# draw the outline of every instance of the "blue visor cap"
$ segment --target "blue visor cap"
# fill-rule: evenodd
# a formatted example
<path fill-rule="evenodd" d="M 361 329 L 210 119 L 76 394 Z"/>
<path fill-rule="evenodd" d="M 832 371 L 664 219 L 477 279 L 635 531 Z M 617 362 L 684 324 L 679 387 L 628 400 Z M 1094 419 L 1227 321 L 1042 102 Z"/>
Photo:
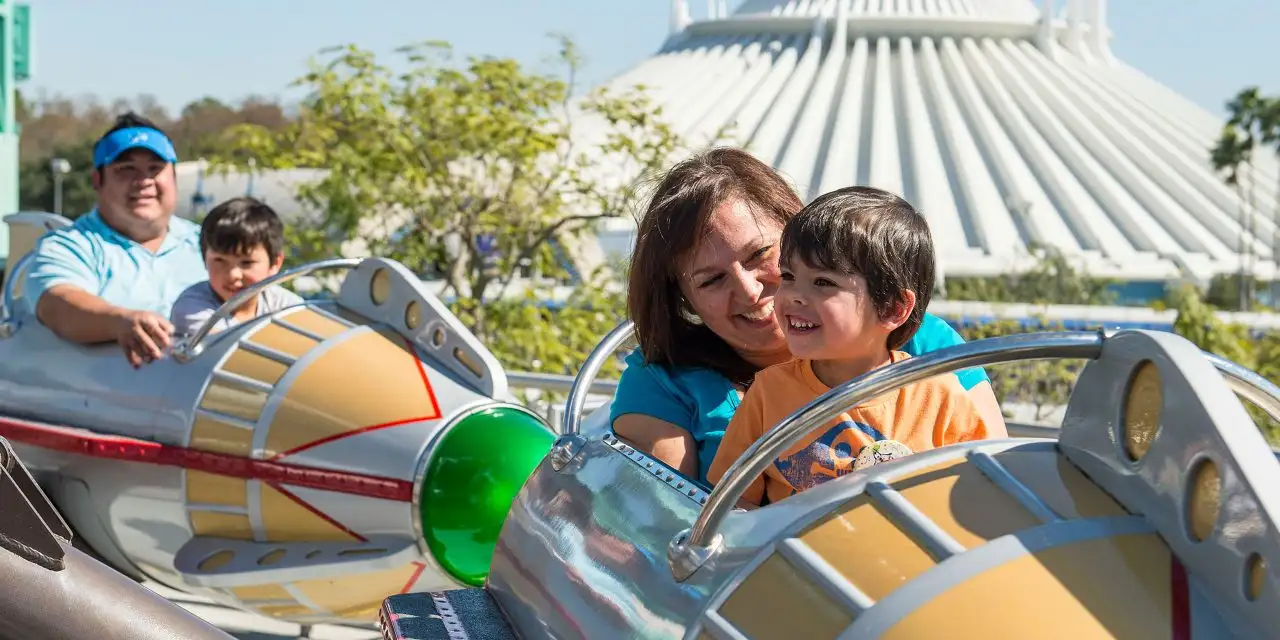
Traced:
<path fill-rule="evenodd" d="M 177 163 L 176 148 L 166 135 L 155 129 L 144 127 L 133 127 L 113 132 L 97 143 L 94 148 L 94 166 L 99 167 L 112 163 L 123 153 L 131 149 L 140 148 L 150 150 L 168 163 Z"/>

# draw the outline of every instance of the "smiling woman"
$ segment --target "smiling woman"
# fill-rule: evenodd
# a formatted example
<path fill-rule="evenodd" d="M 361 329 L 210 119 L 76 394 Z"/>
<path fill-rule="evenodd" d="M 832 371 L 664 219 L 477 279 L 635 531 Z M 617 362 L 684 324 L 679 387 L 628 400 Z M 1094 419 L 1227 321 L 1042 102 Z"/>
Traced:
<path fill-rule="evenodd" d="M 778 247 L 783 227 L 804 205 L 782 177 L 748 152 L 727 147 L 706 151 L 673 167 L 658 185 L 639 227 L 629 275 L 628 314 L 635 324 L 639 348 L 629 356 L 612 405 L 610 419 L 616 434 L 686 475 L 704 482 L 728 423 L 740 405 L 741 395 L 759 370 L 791 359 L 774 307 L 774 297 L 781 281 Z M 995 438 L 1005 434 L 1004 423 L 987 375 L 981 368 L 956 373 Z M 919 328 L 902 350 L 915 355 L 964 342 L 944 321 L 926 313 Z"/>

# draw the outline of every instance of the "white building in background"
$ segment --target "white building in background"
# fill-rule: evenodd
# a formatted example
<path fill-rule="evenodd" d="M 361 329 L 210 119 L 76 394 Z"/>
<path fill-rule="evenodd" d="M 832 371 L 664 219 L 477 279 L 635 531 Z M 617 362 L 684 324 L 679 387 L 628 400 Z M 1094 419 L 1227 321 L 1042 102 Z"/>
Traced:
<path fill-rule="evenodd" d="M 200 218 L 219 203 L 238 196 L 249 195 L 259 198 L 270 205 L 286 220 L 293 220 L 304 214 L 303 206 L 296 198 L 296 191 L 299 185 L 323 179 L 324 171 L 320 169 L 301 169 L 248 172 L 210 173 L 204 161 L 197 160 L 179 162 L 175 169 L 178 197 L 176 212 L 178 216 L 190 219 Z"/>
<path fill-rule="evenodd" d="M 1240 200 L 1211 167 L 1208 154 L 1222 126 L 1220 119 L 1112 56 L 1105 0 L 961 0 L 747 0 L 731 14 L 724 0 L 708 0 L 704 19 L 694 20 L 687 0 L 672 0 L 672 33 L 658 53 L 608 81 L 621 90 L 642 82 L 678 132 L 697 145 L 721 130 L 789 177 L 805 200 L 840 186 L 867 184 L 903 194 L 929 218 L 944 276 L 987 276 L 1031 265 L 1027 247 L 1034 243 L 1057 246 L 1093 274 L 1130 282 L 1130 297 L 1159 297 L 1166 282 L 1189 279 L 1204 285 L 1213 275 L 1239 272 L 1242 246 L 1256 276 L 1273 279 L 1278 166 L 1272 153 L 1257 154 L 1253 235 L 1242 233 Z M 270 171 L 257 174 L 204 175 L 197 161 L 179 165 L 180 216 L 194 217 L 224 199 L 248 192 L 267 200 L 288 219 L 303 213 L 293 194 L 297 184 L 321 177 L 321 170 Z M 606 259 L 628 256 L 634 241 L 635 221 L 628 216 L 602 224 L 597 245 L 575 250 L 583 271 Z M 586 120 L 577 129 L 584 145 L 599 135 Z M 609 180 L 623 174 L 602 160 L 599 166 Z"/>
<path fill-rule="evenodd" d="M 1077 259 L 1092 273 L 1138 283 L 1190 279 L 1203 283 L 1215 275 L 1241 269 L 1242 228 L 1237 195 L 1213 172 L 1208 153 L 1223 125 L 1220 119 L 1112 56 L 1104 0 L 990 0 L 747 0 L 730 15 L 723 0 L 709 0 L 705 19 L 693 20 L 686 0 L 672 0 L 672 35 L 659 52 L 609 81 L 613 87 L 647 84 L 678 132 L 702 142 L 722 127 L 731 126 L 736 140 L 791 179 L 806 201 L 829 190 L 858 183 L 901 193 L 930 219 L 941 267 L 948 276 L 990 276 L 1022 265 L 1031 243 L 1052 244 Z M 1253 270 L 1261 278 L 1273 278 L 1273 221 L 1280 171 L 1272 154 L 1261 153 L 1257 165 L 1257 217 L 1252 237 Z M 634 239 L 634 222 L 617 219 L 599 239 L 606 250 L 626 253 Z"/>

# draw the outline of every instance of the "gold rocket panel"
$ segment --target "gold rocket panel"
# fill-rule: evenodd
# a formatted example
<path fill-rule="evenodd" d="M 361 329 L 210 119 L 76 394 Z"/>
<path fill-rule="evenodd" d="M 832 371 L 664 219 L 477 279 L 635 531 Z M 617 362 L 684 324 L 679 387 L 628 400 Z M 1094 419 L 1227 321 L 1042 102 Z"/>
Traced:
<path fill-rule="evenodd" d="M 974 465 L 962 459 L 958 459 L 926 469 L 908 478 L 894 481 L 893 488 L 964 547 L 972 549 L 996 538 L 1042 524 L 1040 520 L 993 482 Z"/>
<path fill-rule="evenodd" d="M 411 563 L 404 566 L 390 569 L 356 574 L 350 574 L 331 579 L 317 579 L 294 582 L 293 587 L 299 590 L 315 605 L 345 618 L 366 620 L 377 611 L 386 597 L 399 593 L 420 570 L 420 565 Z"/>
<path fill-rule="evenodd" d="M 191 510 L 189 514 L 194 536 L 224 537 L 242 540 L 253 540 L 252 526 L 247 515 L 232 514 L 195 510 Z"/>
<path fill-rule="evenodd" d="M 249 457 L 252 450 L 252 431 L 240 427 L 229 425 L 203 415 L 196 415 L 193 425 L 190 440 L 190 448 L 198 450 L 225 454 L 240 457 Z"/>
<path fill-rule="evenodd" d="M 282 585 L 273 583 L 233 587 L 226 589 L 230 594 L 243 601 L 296 601 L 293 595 L 288 592 Z"/>
<path fill-rule="evenodd" d="M 377 332 L 370 331 L 353 336 L 334 346 L 309 365 L 291 384 L 274 415 L 266 443 L 266 454 L 276 455 L 322 440 L 334 438 L 363 428 L 410 420 L 439 418 L 439 412 L 419 367 L 417 356 L 400 340 L 393 340 Z M 374 370 L 378 375 L 359 375 Z"/>
<path fill-rule="evenodd" d="M 263 483 L 259 483 L 260 491 L 260 504 L 263 529 L 267 542 L 320 541 L 353 541 L 357 539 L 354 535 L 317 514 L 290 497 Z"/>
<path fill-rule="evenodd" d="M 326 316 L 309 309 L 300 309 L 280 317 L 284 322 L 326 339 L 332 338 L 351 328 Z"/>
<path fill-rule="evenodd" d="M 199 405 L 200 408 L 241 419 L 249 423 L 256 423 L 267 399 L 267 395 L 261 391 L 245 388 L 235 384 L 216 379 L 209 382 Z"/>
<path fill-rule="evenodd" d="M 263 325 L 255 331 L 248 338 L 251 342 L 277 351 L 298 359 L 319 344 L 315 339 L 273 323 L 268 323 Z"/>
<path fill-rule="evenodd" d="M 247 508 L 247 480 L 225 476 L 189 469 L 186 473 L 186 493 L 188 503 L 207 504 L 212 504 Z"/>
<path fill-rule="evenodd" d="M 812 525 L 798 537 L 846 579 L 874 600 L 882 599 L 902 585 L 935 566 L 933 558 L 879 509 L 866 494 L 857 496 Z"/>
<path fill-rule="evenodd" d="M 1013 449 L 993 456 L 1012 476 L 1026 486 L 1057 514 L 1065 519 L 1107 517 L 1128 515 L 1127 511 L 1065 458 L 1053 451 L 1034 451 Z"/>
<path fill-rule="evenodd" d="M 287 370 L 288 366 L 275 360 L 247 351 L 240 347 L 236 347 L 222 364 L 221 370 L 265 383 L 274 386 Z"/>
<path fill-rule="evenodd" d="M 745 635 L 755 640 L 795 640 L 801 638 L 836 638 L 853 620 L 852 615 L 839 605 L 777 553 L 773 554 L 748 576 L 719 608 L 719 613 Z"/>
<path fill-rule="evenodd" d="M 996 567 L 954 587 L 916 609 L 880 637 L 889 640 L 904 640 L 936 636 L 940 629 L 963 630 L 968 638 L 1169 638 L 1172 634 L 1171 554 L 1157 534 L 1139 534 L 1088 541 L 1051 548 Z M 998 604 L 998 613 L 991 608 Z"/>

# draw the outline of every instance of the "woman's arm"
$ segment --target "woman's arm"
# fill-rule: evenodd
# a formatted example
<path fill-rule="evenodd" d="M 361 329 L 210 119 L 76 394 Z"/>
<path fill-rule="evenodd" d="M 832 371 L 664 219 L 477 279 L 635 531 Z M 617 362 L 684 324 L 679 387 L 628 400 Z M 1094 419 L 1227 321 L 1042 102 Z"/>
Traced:
<path fill-rule="evenodd" d="M 1003 414 L 990 382 L 984 381 L 974 386 L 967 391 L 972 402 L 986 426 L 990 438 L 1007 438 L 1008 434 Z"/>
<path fill-rule="evenodd" d="M 626 367 L 623 371 L 610 408 L 611 425 L 614 433 L 637 449 L 661 461 L 689 478 L 696 479 L 700 477 L 698 446 L 688 426 L 696 419 L 687 397 L 663 367 L 646 363 L 637 349 L 625 359 Z"/>
<path fill-rule="evenodd" d="M 976 409 L 986 425 L 991 438 L 1007 438 L 1007 427 L 1001 410 L 988 376 L 982 367 L 957 370 L 955 374 L 967 392 Z M 913 355 L 917 355 L 965 343 L 964 338 L 943 319 L 925 312 L 921 326 L 903 350 Z"/>
<path fill-rule="evenodd" d="M 699 478 L 698 454 L 696 444 L 690 432 L 669 422 L 636 412 L 617 416 L 613 423 L 613 430 L 616 435 L 640 451 L 645 452 L 676 470 L 688 478 Z"/>

